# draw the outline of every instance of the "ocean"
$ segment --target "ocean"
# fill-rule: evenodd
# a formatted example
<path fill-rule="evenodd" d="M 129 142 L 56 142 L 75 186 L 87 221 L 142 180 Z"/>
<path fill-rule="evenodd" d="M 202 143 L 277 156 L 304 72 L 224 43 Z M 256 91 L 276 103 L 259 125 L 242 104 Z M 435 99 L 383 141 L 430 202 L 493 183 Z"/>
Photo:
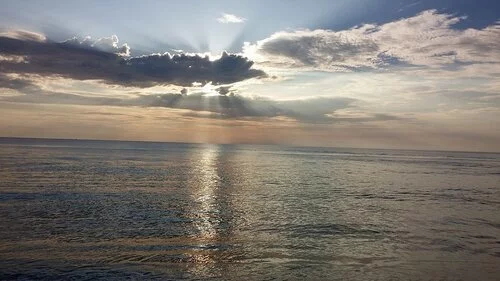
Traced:
<path fill-rule="evenodd" d="M 254 145 L 224 145 L 135 142 L 0 138 L 0 280 L 7 280 L 285 280 L 500 280 L 500 153 L 488 153 L 295 147 Z"/>

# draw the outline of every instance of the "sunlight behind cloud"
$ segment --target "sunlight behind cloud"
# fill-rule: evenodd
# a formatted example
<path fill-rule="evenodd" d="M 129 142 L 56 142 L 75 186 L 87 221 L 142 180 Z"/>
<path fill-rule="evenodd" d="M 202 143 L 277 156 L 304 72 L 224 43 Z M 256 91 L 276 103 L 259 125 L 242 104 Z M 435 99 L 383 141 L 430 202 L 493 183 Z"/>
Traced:
<path fill-rule="evenodd" d="M 456 134 L 466 133 L 457 120 L 475 113 L 475 119 L 493 123 L 492 116 L 500 106 L 498 74 L 500 62 L 498 54 L 499 22 L 494 21 L 482 26 L 456 27 L 469 24 L 468 14 L 447 12 L 437 9 L 422 10 L 408 15 L 374 23 L 359 23 L 349 27 L 335 28 L 328 26 L 281 27 L 258 38 L 251 38 L 249 31 L 258 23 L 232 24 L 247 22 L 241 15 L 254 18 L 252 11 L 225 7 L 207 10 L 199 21 L 203 23 L 197 31 L 176 29 L 169 33 L 179 37 L 170 44 L 162 44 L 165 49 L 154 52 L 135 51 L 135 44 L 129 44 L 129 37 L 120 35 L 120 42 L 115 31 L 93 34 L 94 38 L 71 35 L 57 41 L 42 33 L 17 29 L 2 29 L 0 33 L 0 86 L 3 90 L 0 100 L 3 104 L 32 104 L 70 106 L 117 107 L 126 112 L 135 107 L 154 108 L 168 112 L 181 111 L 184 123 L 195 122 L 201 129 L 206 122 L 229 120 L 267 123 L 282 128 L 283 120 L 305 128 L 341 123 L 350 125 L 363 124 L 376 130 L 375 124 L 399 125 L 391 134 L 405 135 L 403 124 L 423 122 L 429 125 L 444 126 L 442 121 L 449 116 L 454 116 Z M 300 137 L 307 144 L 318 144 L 322 140 Z M 215 21 L 216 14 L 229 8 L 237 14 L 224 13 Z M 199 133 L 187 138 L 195 142 L 204 130 L 200 129 Z M 226 46 L 232 49 L 232 53 L 221 50 Z M 237 44 L 241 51 L 234 51 Z M 142 43 L 149 44 L 147 37 Z"/>

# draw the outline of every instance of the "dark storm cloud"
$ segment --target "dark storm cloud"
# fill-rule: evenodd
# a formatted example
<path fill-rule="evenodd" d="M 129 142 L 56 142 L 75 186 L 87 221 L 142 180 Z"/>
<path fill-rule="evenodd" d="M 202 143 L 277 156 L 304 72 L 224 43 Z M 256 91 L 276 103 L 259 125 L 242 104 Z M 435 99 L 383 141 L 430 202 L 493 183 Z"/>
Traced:
<path fill-rule="evenodd" d="M 225 53 L 218 59 L 212 61 L 207 57 L 202 57 L 198 55 L 182 54 L 171 55 L 167 54 L 162 55 L 156 54 L 131 58 L 124 58 L 130 52 L 127 45 L 118 46 L 118 39 L 114 36 L 93 41 L 85 39 L 81 41 L 73 39 L 60 43 L 34 39 L 31 35 L 22 37 L 8 36 L 0 37 L 0 56 L 23 56 L 25 61 L 5 60 L 0 60 L 0 72 L 7 73 L 49 75 L 55 75 L 78 80 L 98 79 L 111 84 L 144 87 L 165 84 L 171 84 L 183 86 L 189 86 L 196 82 L 202 83 L 225 84 L 232 83 L 255 77 L 263 77 L 267 75 L 262 71 L 252 68 L 253 62 L 242 56 Z"/>

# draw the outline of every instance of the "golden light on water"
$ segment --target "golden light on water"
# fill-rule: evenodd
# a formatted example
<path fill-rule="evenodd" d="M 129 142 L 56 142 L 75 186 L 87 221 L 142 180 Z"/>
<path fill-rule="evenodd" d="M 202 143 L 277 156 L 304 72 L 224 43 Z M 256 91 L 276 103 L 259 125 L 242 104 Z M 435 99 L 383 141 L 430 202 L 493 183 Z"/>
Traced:
<path fill-rule="evenodd" d="M 220 178 L 217 171 L 217 160 L 219 153 L 219 147 L 214 145 L 204 147 L 200 150 L 196 150 L 193 163 L 191 170 L 191 177 L 189 181 L 189 187 L 191 190 L 192 201 L 194 202 L 193 207 L 190 211 L 197 231 L 195 240 L 197 244 L 198 249 L 189 255 L 189 261 L 197 265 L 190 269 L 196 276 L 201 276 L 205 275 L 213 269 L 216 262 L 216 253 L 210 249 L 213 245 L 217 243 L 218 235 L 218 227 L 221 222 L 220 213 L 221 211 L 217 202 L 217 193 Z"/>
<path fill-rule="evenodd" d="M 219 176 L 217 172 L 217 160 L 219 149 L 217 146 L 208 146 L 199 151 L 196 152 L 200 154 L 192 169 L 193 174 L 191 184 L 193 201 L 195 202 L 195 207 L 192 211 L 193 216 L 196 218 L 195 223 L 200 235 L 201 240 L 207 241 L 207 242 L 215 238 L 217 234 L 217 226 L 220 221 L 218 215 L 220 212 L 216 199 L 216 191 L 219 187 Z"/>

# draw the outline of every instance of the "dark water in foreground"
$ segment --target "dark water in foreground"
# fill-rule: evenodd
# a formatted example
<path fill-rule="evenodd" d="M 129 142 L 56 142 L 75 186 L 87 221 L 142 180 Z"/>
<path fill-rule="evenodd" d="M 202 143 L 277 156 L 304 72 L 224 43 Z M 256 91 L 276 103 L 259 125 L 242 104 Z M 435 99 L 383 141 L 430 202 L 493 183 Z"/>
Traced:
<path fill-rule="evenodd" d="M 101 279 L 274 280 L 500 280 L 500 154 L 313 148 L 296 148 L 268 146 L 203 145 L 127 142 L 0 139 L 0 279 Z"/>

